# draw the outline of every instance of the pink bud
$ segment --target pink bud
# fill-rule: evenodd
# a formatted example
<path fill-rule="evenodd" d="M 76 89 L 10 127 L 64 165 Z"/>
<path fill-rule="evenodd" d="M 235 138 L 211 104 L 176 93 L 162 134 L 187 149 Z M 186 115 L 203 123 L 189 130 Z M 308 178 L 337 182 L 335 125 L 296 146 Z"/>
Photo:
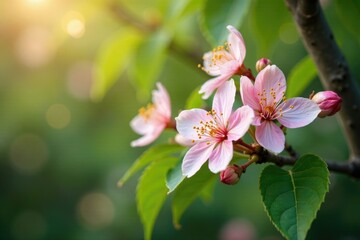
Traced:
<path fill-rule="evenodd" d="M 341 97 L 336 93 L 332 91 L 321 91 L 312 96 L 311 100 L 318 104 L 319 108 L 320 106 L 321 111 L 318 116 L 318 117 L 322 118 L 324 117 L 333 115 L 340 110 L 342 101 Z"/>
<path fill-rule="evenodd" d="M 269 59 L 265 58 L 263 58 L 259 59 L 256 63 L 256 68 L 257 72 L 259 72 L 265 68 L 266 66 L 271 65 L 271 61 Z"/>
<path fill-rule="evenodd" d="M 225 184 L 229 185 L 233 185 L 237 183 L 238 182 L 243 171 L 242 170 L 240 167 L 234 164 L 235 165 L 229 165 L 225 170 L 220 173 L 220 181 Z"/>

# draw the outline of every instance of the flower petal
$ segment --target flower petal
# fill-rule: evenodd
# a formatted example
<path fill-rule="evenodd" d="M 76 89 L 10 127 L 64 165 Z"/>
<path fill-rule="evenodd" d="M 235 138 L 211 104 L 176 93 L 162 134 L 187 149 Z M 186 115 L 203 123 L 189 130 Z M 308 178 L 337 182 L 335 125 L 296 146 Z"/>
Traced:
<path fill-rule="evenodd" d="M 230 71 L 229 69 L 233 69 L 232 72 L 236 72 L 237 68 L 239 65 L 238 63 L 233 57 L 230 53 L 224 50 L 217 50 L 215 51 L 211 51 L 204 54 L 203 59 L 204 59 L 203 63 L 204 67 L 203 70 L 208 74 L 212 76 L 217 76 L 222 74 L 227 71 Z M 234 65 L 236 66 L 231 66 Z"/>
<path fill-rule="evenodd" d="M 208 112 L 202 109 L 192 109 L 190 110 L 185 110 L 181 112 L 180 112 L 179 116 L 175 118 L 176 122 L 176 127 L 179 133 L 180 134 L 187 139 L 196 140 L 199 138 L 198 133 L 194 127 L 200 127 L 204 126 L 200 124 L 200 122 L 204 122 L 213 120 L 213 119 L 208 113 Z"/>
<path fill-rule="evenodd" d="M 259 72 L 256 78 L 254 86 L 255 88 L 255 94 L 265 101 L 263 106 L 271 106 L 275 105 L 281 101 L 285 93 L 286 89 L 286 82 L 285 77 L 283 73 L 277 66 L 273 65 L 269 65 Z"/>
<path fill-rule="evenodd" d="M 258 98 L 259 97 L 255 94 L 255 90 L 253 85 L 251 81 L 248 77 L 244 76 L 243 75 L 240 79 L 240 92 L 242 101 L 244 105 L 248 105 L 255 110 L 258 111 L 261 109 Z"/>
<path fill-rule="evenodd" d="M 171 116 L 171 109 L 170 98 L 168 93 L 164 86 L 160 83 L 158 82 L 156 85 L 158 89 L 159 90 L 153 90 L 152 94 L 153 100 L 153 102 L 156 107 L 156 109 L 158 112 L 160 114 L 165 118 L 169 119 Z"/>
<path fill-rule="evenodd" d="M 159 137 L 159 136 L 162 132 L 164 130 L 165 126 L 161 126 L 154 128 L 151 132 L 147 132 L 146 134 L 138 139 L 131 142 L 131 146 L 134 147 L 139 147 L 144 146 L 149 144 Z"/>
<path fill-rule="evenodd" d="M 212 105 L 213 110 L 215 110 L 219 117 L 223 118 L 222 119 L 225 125 L 232 111 L 232 109 L 235 99 L 236 89 L 235 84 L 233 79 L 229 80 L 231 81 L 227 81 L 219 87 L 214 97 L 213 102 L 213 107 Z"/>
<path fill-rule="evenodd" d="M 182 165 L 182 172 L 184 176 L 190 177 L 194 175 L 201 167 L 206 161 L 209 157 L 212 152 L 215 145 L 215 142 L 209 145 L 205 142 L 199 142 L 199 143 L 190 148 L 189 150 L 184 157 Z"/>
<path fill-rule="evenodd" d="M 212 153 L 209 158 L 209 168 L 213 173 L 217 173 L 226 169 L 226 168 L 232 159 L 233 155 L 233 145 L 232 141 L 223 141 L 217 145 Z"/>
<path fill-rule="evenodd" d="M 239 108 L 230 116 L 228 126 L 229 131 L 227 136 L 229 141 L 233 141 L 237 140 L 245 135 L 254 119 L 254 113 L 253 109 L 248 106 L 243 106 Z"/>
<path fill-rule="evenodd" d="M 278 106 L 277 111 L 281 110 L 281 114 L 278 120 L 283 126 L 290 128 L 296 128 L 305 126 L 312 122 L 317 117 L 321 110 L 316 103 L 311 100 L 306 98 L 297 97 L 289 99 L 282 103 Z"/>
<path fill-rule="evenodd" d="M 166 124 L 162 124 L 155 119 L 151 117 L 147 118 L 142 117 L 144 116 L 138 115 L 131 120 L 130 125 L 133 130 L 134 131 L 139 134 L 143 135 L 153 131 L 155 127 L 159 126 L 160 123 L 160 125 L 164 125 Z"/>
<path fill-rule="evenodd" d="M 214 91 L 218 88 L 227 80 L 232 76 L 232 74 L 230 75 L 221 75 L 217 77 L 211 79 L 207 81 L 202 85 L 200 91 L 199 89 L 199 94 L 205 94 L 201 97 L 204 99 L 205 99 L 209 98 Z"/>
<path fill-rule="evenodd" d="M 195 141 L 194 141 L 190 139 L 186 138 L 183 136 L 179 134 L 176 134 L 175 138 L 175 142 L 176 142 L 181 145 L 184 146 L 188 146 L 188 147 L 192 146 L 196 144 Z"/>
<path fill-rule="evenodd" d="M 283 131 L 274 122 L 270 121 L 264 121 L 261 125 L 256 127 L 255 136 L 260 145 L 269 150 L 277 154 L 283 151 L 285 144 L 285 137 Z"/>
<path fill-rule="evenodd" d="M 246 54 L 246 50 L 245 45 L 243 38 L 241 34 L 237 29 L 230 25 L 228 25 L 227 28 L 230 32 L 230 33 L 228 36 L 228 42 L 230 53 L 233 55 L 240 65 L 242 64 Z"/>

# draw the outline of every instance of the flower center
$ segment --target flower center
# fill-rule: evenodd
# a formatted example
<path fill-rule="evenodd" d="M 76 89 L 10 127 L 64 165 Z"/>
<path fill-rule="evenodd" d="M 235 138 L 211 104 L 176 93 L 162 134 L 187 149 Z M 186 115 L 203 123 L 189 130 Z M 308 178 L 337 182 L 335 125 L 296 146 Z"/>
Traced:
<path fill-rule="evenodd" d="M 212 116 L 212 120 L 207 121 L 203 121 L 201 120 L 198 125 L 193 127 L 193 128 L 196 132 L 199 140 L 211 138 L 218 142 L 221 142 L 227 139 L 227 130 L 223 123 L 221 121 L 215 110 L 211 110 L 206 114 Z M 206 143 L 210 145 L 210 142 Z M 222 113 L 219 115 L 223 115 Z"/>
<path fill-rule="evenodd" d="M 139 115 L 146 120 L 149 120 L 152 116 L 153 112 L 155 109 L 155 108 L 154 104 L 149 103 L 146 107 L 143 107 L 139 109 Z"/>

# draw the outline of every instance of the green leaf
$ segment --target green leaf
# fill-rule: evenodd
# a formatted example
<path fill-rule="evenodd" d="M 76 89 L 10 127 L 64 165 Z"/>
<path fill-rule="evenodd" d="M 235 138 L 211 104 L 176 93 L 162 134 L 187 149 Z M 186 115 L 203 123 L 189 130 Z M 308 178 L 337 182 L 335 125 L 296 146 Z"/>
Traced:
<path fill-rule="evenodd" d="M 291 16 L 283 1 L 266 1 L 258 0 L 253 3 L 251 10 L 250 9 L 251 14 L 249 18 L 251 26 L 251 29 L 254 35 L 257 48 L 259 54 L 258 55 L 262 57 L 270 54 L 272 48 L 279 38 L 279 31 L 282 25 L 292 21 Z"/>
<path fill-rule="evenodd" d="M 104 42 L 98 53 L 98 55 L 95 61 L 94 71 L 93 75 L 94 79 L 94 83 L 91 92 L 93 100 L 101 100 L 108 90 L 109 90 L 124 71 L 131 60 L 133 55 L 141 40 L 141 34 L 137 31 L 130 28 L 122 30 L 111 36 L 111 38 Z"/>
<path fill-rule="evenodd" d="M 260 188 L 263 202 L 266 210 L 272 222 L 285 238 L 295 240 L 305 239 L 307 233 L 322 203 L 329 188 L 329 172 L 326 163 L 320 158 L 314 155 L 305 155 L 297 160 L 293 168 L 287 171 L 273 165 L 266 167 L 263 171 L 260 178 Z"/>
<path fill-rule="evenodd" d="M 315 65 L 311 57 L 308 55 L 299 62 L 291 71 L 288 78 L 287 97 L 291 98 L 292 97 L 299 96 L 306 88 L 317 75 L 317 70 Z"/>
<path fill-rule="evenodd" d="M 184 179 L 174 192 L 173 203 L 172 201 L 173 222 L 175 227 L 178 228 L 180 227 L 179 221 L 182 215 L 187 208 L 202 192 L 202 190 L 206 188 L 214 180 L 215 174 L 211 173 L 206 164 L 194 175 L 190 178 Z"/>
<path fill-rule="evenodd" d="M 122 186 L 130 177 L 142 168 L 151 162 L 157 160 L 165 158 L 181 151 L 185 148 L 184 147 L 176 144 L 162 144 L 160 145 L 156 145 L 150 148 L 141 155 L 134 163 L 125 173 L 123 177 L 118 181 L 118 186 Z"/>
<path fill-rule="evenodd" d="M 204 101 L 202 98 L 202 95 L 199 94 L 200 87 L 197 87 L 196 89 L 192 91 L 192 92 L 188 98 L 187 100 L 185 109 L 200 108 L 204 107 L 205 102 Z"/>
<path fill-rule="evenodd" d="M 168 172 L 166 180 L 166 185 L 168 189 L 168 194 L 169 194 L 174 191 L 185 178 L 182 173 L 182 167 L 181 169 L 182 163 L 182 161 L 179 161 L 177 165 L 172 169 Z"/>
<path fill-rule="evenodd" d="M 222 45 L 225 41 L 227 37 L 229 32 L 226 28 L 227 25 L 232 25 L 235 27 L 240 27 L 248 11 L 251 1 L 249 0 L 228 0 L 224 1 L 212 0 L 206 0 L 203 7 L 200 20 L 202 30 L 204 35 L 210 43 L 214 46 Z"/>
<path fill-rule="evenodd" d="M 166 57 L 167 49 L 170 39 L 169 34 L 164 30 L 160 30 L 155 33 L 149 36 L 146 40 L 142 42 L 137 50 L 133 65 L 131 71 L 136 88 L 138 92 L 138 97 L 140 100 L 144 100 L 148 98 L 155 82 L 163 67 Z"/>
<path fill-rule="evenodd" d="M 163 161 L 156 161 L 149 165 L 146 169 L 141 177 L 137 187 L 137 205 L 139 214 L 144 227 L 144 237 L 146 240 L 151 239 L 151 235 L 154 225 L 157 216 L 166 198 L 167 194 L 167 189 L 165 183 L 165 178 L 168 171 L 178 160 L 177 158 L 172 157 L 161 160 Z"/>

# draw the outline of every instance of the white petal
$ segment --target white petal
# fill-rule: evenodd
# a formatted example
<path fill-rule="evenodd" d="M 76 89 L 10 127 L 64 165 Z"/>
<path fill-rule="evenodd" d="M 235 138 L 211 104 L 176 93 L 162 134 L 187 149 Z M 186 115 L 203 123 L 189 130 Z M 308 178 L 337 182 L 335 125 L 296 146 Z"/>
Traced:
<path fill-rule="evenodd" d="M 233 155 L 233 145 L 232 141 L 223 141 L 217 145 L 212 153 L 209 158 L 209 168 L 213 173 L 217 173 L 226 169 L 226 168 L 232 159 Z"/>
<path fill-rule="evenodd" d="M 278 106 L 277 111 L 282 114 L 278 119 L 279 122 L 286 127 L 291 128 L 297 128 L 305 126 L 312 122 L 317 117 L 321 110 L 316 103 L 311 100 L 306 98 L 297 97 L 293 98 L 287 100 Z"/>
<path fill-rule="evenodd" d="M 245 135 L 254 119 L 254 111 L 248 106 L 243 106 L 239 108 L 230 116 L 229 120 L 228 129 L 229 129 L 228 136 L 228 140 L 234 141 L 237 140 Z"/>
<path fill-rule="evenodd" d="M 235 84 L 233 79 L 231 79 L 231 80 L 224 83 L 217 91 L 214 97 L 213 104 L 213 110 L 215 110 L 218 116 L 222 118 L 223 123 L 227 124 L 226 123 L 232 111 L 232 109 L 235 99 L 236 89 Z"/>
<path fill-rule="evenodd" d="M 240 64 L 242 64 L 246 54 L 246 50 L 244 41 L 242 36 L 240 32 L 232 26 L 230 25 L 226 27 L 230 32 L 229 36 L 228 37 L 228 41 L 230 52 Z"/>
<path fill-rule="evenodd" d="M 184 137 L 193 140 L 198 140 L 199 138 L 198 132 L 193 128 L 195 127 L 199 127 L 203 126 L 200 122 L 205 122 L 213 120 L 213 119 L 208 113 L 208 112 L 202 109 L 192 109 L 190 110 L 185 110 L 181 112 L 180 112 L 179 116 L 175 118 L 177 131 Z"/>
<path fill-rule="evenodd" d="M 215 143 L 213 143 L 209 145 L 205 142 L 200 142 L 189 149 L 189 150 L 184 157 L 182 165 L 182 172 L 184 176 L 190 177 L 194 175 L 201 167 L 207 160 L 212 152 L 215 145 Z"/>

